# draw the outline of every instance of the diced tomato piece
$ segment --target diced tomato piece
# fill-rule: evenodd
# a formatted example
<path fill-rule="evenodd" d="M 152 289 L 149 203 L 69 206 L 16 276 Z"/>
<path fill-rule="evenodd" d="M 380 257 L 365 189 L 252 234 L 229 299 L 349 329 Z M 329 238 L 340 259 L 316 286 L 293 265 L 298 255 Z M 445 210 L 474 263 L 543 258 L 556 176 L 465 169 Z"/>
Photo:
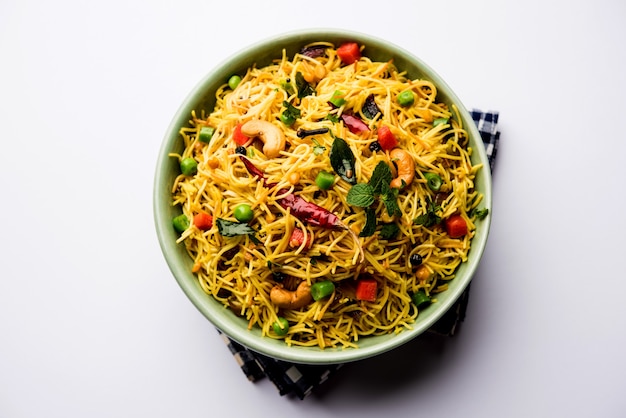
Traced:
<path fill-rule="evenodd" d="M 348 114 L 341 114 L 341 118 L 348 129 L 354 134 L 358 134 L 369 131 L 369 127 L 362 120 L 355 116 Z"/>
<path fill-rule="evenodd" d="M 201 212 L 201 213 L 196 214 L 193 219 L 193 224 L 199 229 L 205 231 L 211 228 L 213 224 L 213 217 L 210 215 L 206 213 Z"/>
<path fill-rule="evenodd" d="M 360 49 L 358 44 L 353 42 L 349 42 L 341 45 L 337 50 L 337 54 L 343 63 L 348 64 L 348 65 L 358 61 L 361 57 Z"/>
<path fill-rule="evenodd" d="M 298 228 L 295 228 L 292 233 L 289 242 L 290 247 L 297 248 L 301 246 L 304 241 L 304 231 Z M 306 243 L 304 248 L 310 248 L 312 244 L 312 238 L 311 234 L 308 234 Z"/>
<path fill-rule="evenodd" d="M 373 278 L 362 278 L 357 281 L 356 290 L 356 300 L 363 300 L 372 302 L 376 300 L 377 292 L 377 281 Z"/>
<path fill-rule="evenodd" d="M 451 238 L 459 238 L 467 234 L 468 230 L 466 221 L 459 215 L 453 215 L 445 220 L 445 227 L 448 234 Z"/>
<path fill-rule="evenodd" d="M 242 145 L 246 144 L 250 139 L 249 137 L 245 135 L 241 132 L 241 128 L 242 124 L 240 123 L 238 124 L 237 124 L 233 132 L 233 139 L 236 144 L 241 146 Z"/>
<path fill-rule="evenodd" d="M 380 125 L 377 130 L 378 136 L 378 141 L 382 149 L 386 151 L 390 151 L 398 146 L 398 142 L 395 136 L 391 131 L 389 127 L 385 125 Z"/>

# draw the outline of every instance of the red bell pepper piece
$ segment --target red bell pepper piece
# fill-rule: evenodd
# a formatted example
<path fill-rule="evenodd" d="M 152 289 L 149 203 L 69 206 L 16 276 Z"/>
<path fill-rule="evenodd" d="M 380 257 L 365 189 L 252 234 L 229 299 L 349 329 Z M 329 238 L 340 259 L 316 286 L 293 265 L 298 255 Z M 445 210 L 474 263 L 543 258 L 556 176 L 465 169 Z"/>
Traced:
<path fill-rule="evenodd" d="M 448 234 L 451 238 L 459 238 L 467 234 L 468 230 L 466 221 L 459 215 L 453 215 L 445 220 L 445 227 Z"/>
<path fill-rule="evenodd" d="M 378 141 L 382 149 L 386 151 L 389 151 L 398 146 L 398 142 L 395 136 L 391 131 L 389 127 L 385 125 L 380 125 L 377 131 L 378 135 Z"/>
<path fill-rule="evenodd" d="M 348 64 L 348 65 L 358 61 L 361 57 L 360 49 L 358 44 L 353 42 L 349 42 L 341 45 L 337 50 L 337 54 L 343 63 Z"/>
<path fill-rule="evenodd" d="M 376 300 L 377 292 L 377 281 L 373 278 L 362 278 L 357 281 L 356 290 L 356 300 L 363 300 L 372 302 Z"/>

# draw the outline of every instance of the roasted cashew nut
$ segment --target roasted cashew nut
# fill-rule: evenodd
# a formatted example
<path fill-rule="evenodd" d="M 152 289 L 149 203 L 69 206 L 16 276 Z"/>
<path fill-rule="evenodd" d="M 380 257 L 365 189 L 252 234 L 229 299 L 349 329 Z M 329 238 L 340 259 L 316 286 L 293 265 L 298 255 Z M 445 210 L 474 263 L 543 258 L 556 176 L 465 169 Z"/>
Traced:
<path fill-rule="evenodd" d="M 281 129 L 269 122 L 260 120 L 251 120 L 241 125 L 241 132 L 245 135 L 251 137 L 259 137 L 264 144 L 263 147 L 263 153 L 269 158 L 275 158 L 279 156 L 281 151 L 285 149 L 286 142 L 285 137 Z"/>
<path fill-rule="evenodd" d="M 307 305 L 313 300 L 310 291 L 310 286 L 306 281 L 302 281 L 294 291 L 290 291 L 279 285 L 273 287 L 270 292 L 270 299 L 273 304 L 280 308 L 287 309 L 298 309 Z"/>
<path fill-rule="evenodd" d="M 323 65 L 318 62 L 314 61 L 315 62 L 302 61 L 303 77 L 308 83 L 316 83 L 326 76 L 326 69 Z"/>
<path fill-rule="evenodd" d="M 390 157 L 397 167 L 397 176 L 391 181 L 390 186 L 393 188 L 402 188 L 404 181 L 404 186 L 408 186 L 413 180 L 415 176 L 415 163 L 413 158 L 409 153 L 402 149 L 398 148 L 394 148 L 390 153 Z"/>

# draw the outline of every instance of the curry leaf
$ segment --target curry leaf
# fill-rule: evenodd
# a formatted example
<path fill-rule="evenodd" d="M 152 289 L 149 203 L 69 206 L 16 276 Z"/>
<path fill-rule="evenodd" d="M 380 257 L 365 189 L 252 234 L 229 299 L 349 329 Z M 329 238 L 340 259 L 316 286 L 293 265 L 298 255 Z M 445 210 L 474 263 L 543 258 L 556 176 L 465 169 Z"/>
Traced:
<path fill-rule="evenodd" d="M 240 223 L 218 218 L 216 221 L 220 235 L 227 237 L 231 237 L 241 235 L 253 235 L 256 231 L 246 223 Z"/>
<path fill-rule="evenodd" d="M 329 157 L 331 165 L 334 170 L 338 175 L 349 183 L 354 185 L 356 182 L 355 167 L 355 157 L 346 141 L 338 137 L 334 139 L 330 152 Z"/>

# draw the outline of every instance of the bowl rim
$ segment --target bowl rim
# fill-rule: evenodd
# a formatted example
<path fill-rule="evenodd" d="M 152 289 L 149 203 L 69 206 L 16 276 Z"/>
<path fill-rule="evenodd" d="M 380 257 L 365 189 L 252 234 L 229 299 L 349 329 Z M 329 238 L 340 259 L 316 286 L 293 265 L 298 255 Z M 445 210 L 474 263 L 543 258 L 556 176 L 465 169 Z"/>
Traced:
<path fill-rule="evenodd" d="M 331 28 L 309 28 L 280 33 L 250 44 L 224 59 L 209 71 L 188 93 L 169 124 L 160 147 L 153 181 L 153 216 L 160 247 L 170 271 L 189 300 L 211 323 L 228 337 L 251 350 L 280 360 L 306 364 L 335 364 L 360 360 L 387 352 L 413 339 L 427 330 L 449 310 L 471 282 L 485 249 L 490 227 L 492 203 L 491 196 L 492 187 L 490 170 L 483 142 L 475 124 L 466 108 L 456 94 L 438 74 L 417 56 L 405 49 L 381 38 L 351 30 Z M 191 111 L 197 108 L 202 99 L 214 94 L 208 87 L 220 73 L 227 73 L 234 63 L 247 62 L 248 67 L 259 61 L 258 52 L 284 43 L 300 41 L 301 45 L 315 41 L 333 39 L 353 40 L 370 48 L 388 50 L 389 54 L 409 61 L 437 86 L 438 92 L 444 91 L 448 100 L 455 103 L 472 142 L 472 149 L 484 166 L 479 173 L 484 187 L 482 191 L 484 207 L 489 209 L 489 215 L 480 223 L 481 233 L 473 237 L 470 257 L 463 265 L 464 277 L 452 279 L 456 284 L 445 292 L 446 296 L 439 301 L 433 314 L 427 314 L 414 324 L 400 333 L 365 338 L 376 340 L 370 344 L 362 345 L 359 340 L 359 348 L 340 348 L 290 347 L 282 341 L 260 336 L 258 332 L 239 326 L 231 326 L 239 320 L 228 319 L 228 315 L 219 314 L 207 301 L 211 297 L 202 291 L 193 274 L 176 255 L 181 250 L 173 238 L 170 213 L 172 209 L 171 200 L 167 204 L 161 195 L 166 191 L 171 196 L 166 171 L 169 155 L 179 136 L 182 121 L 188 122 Z"/>

